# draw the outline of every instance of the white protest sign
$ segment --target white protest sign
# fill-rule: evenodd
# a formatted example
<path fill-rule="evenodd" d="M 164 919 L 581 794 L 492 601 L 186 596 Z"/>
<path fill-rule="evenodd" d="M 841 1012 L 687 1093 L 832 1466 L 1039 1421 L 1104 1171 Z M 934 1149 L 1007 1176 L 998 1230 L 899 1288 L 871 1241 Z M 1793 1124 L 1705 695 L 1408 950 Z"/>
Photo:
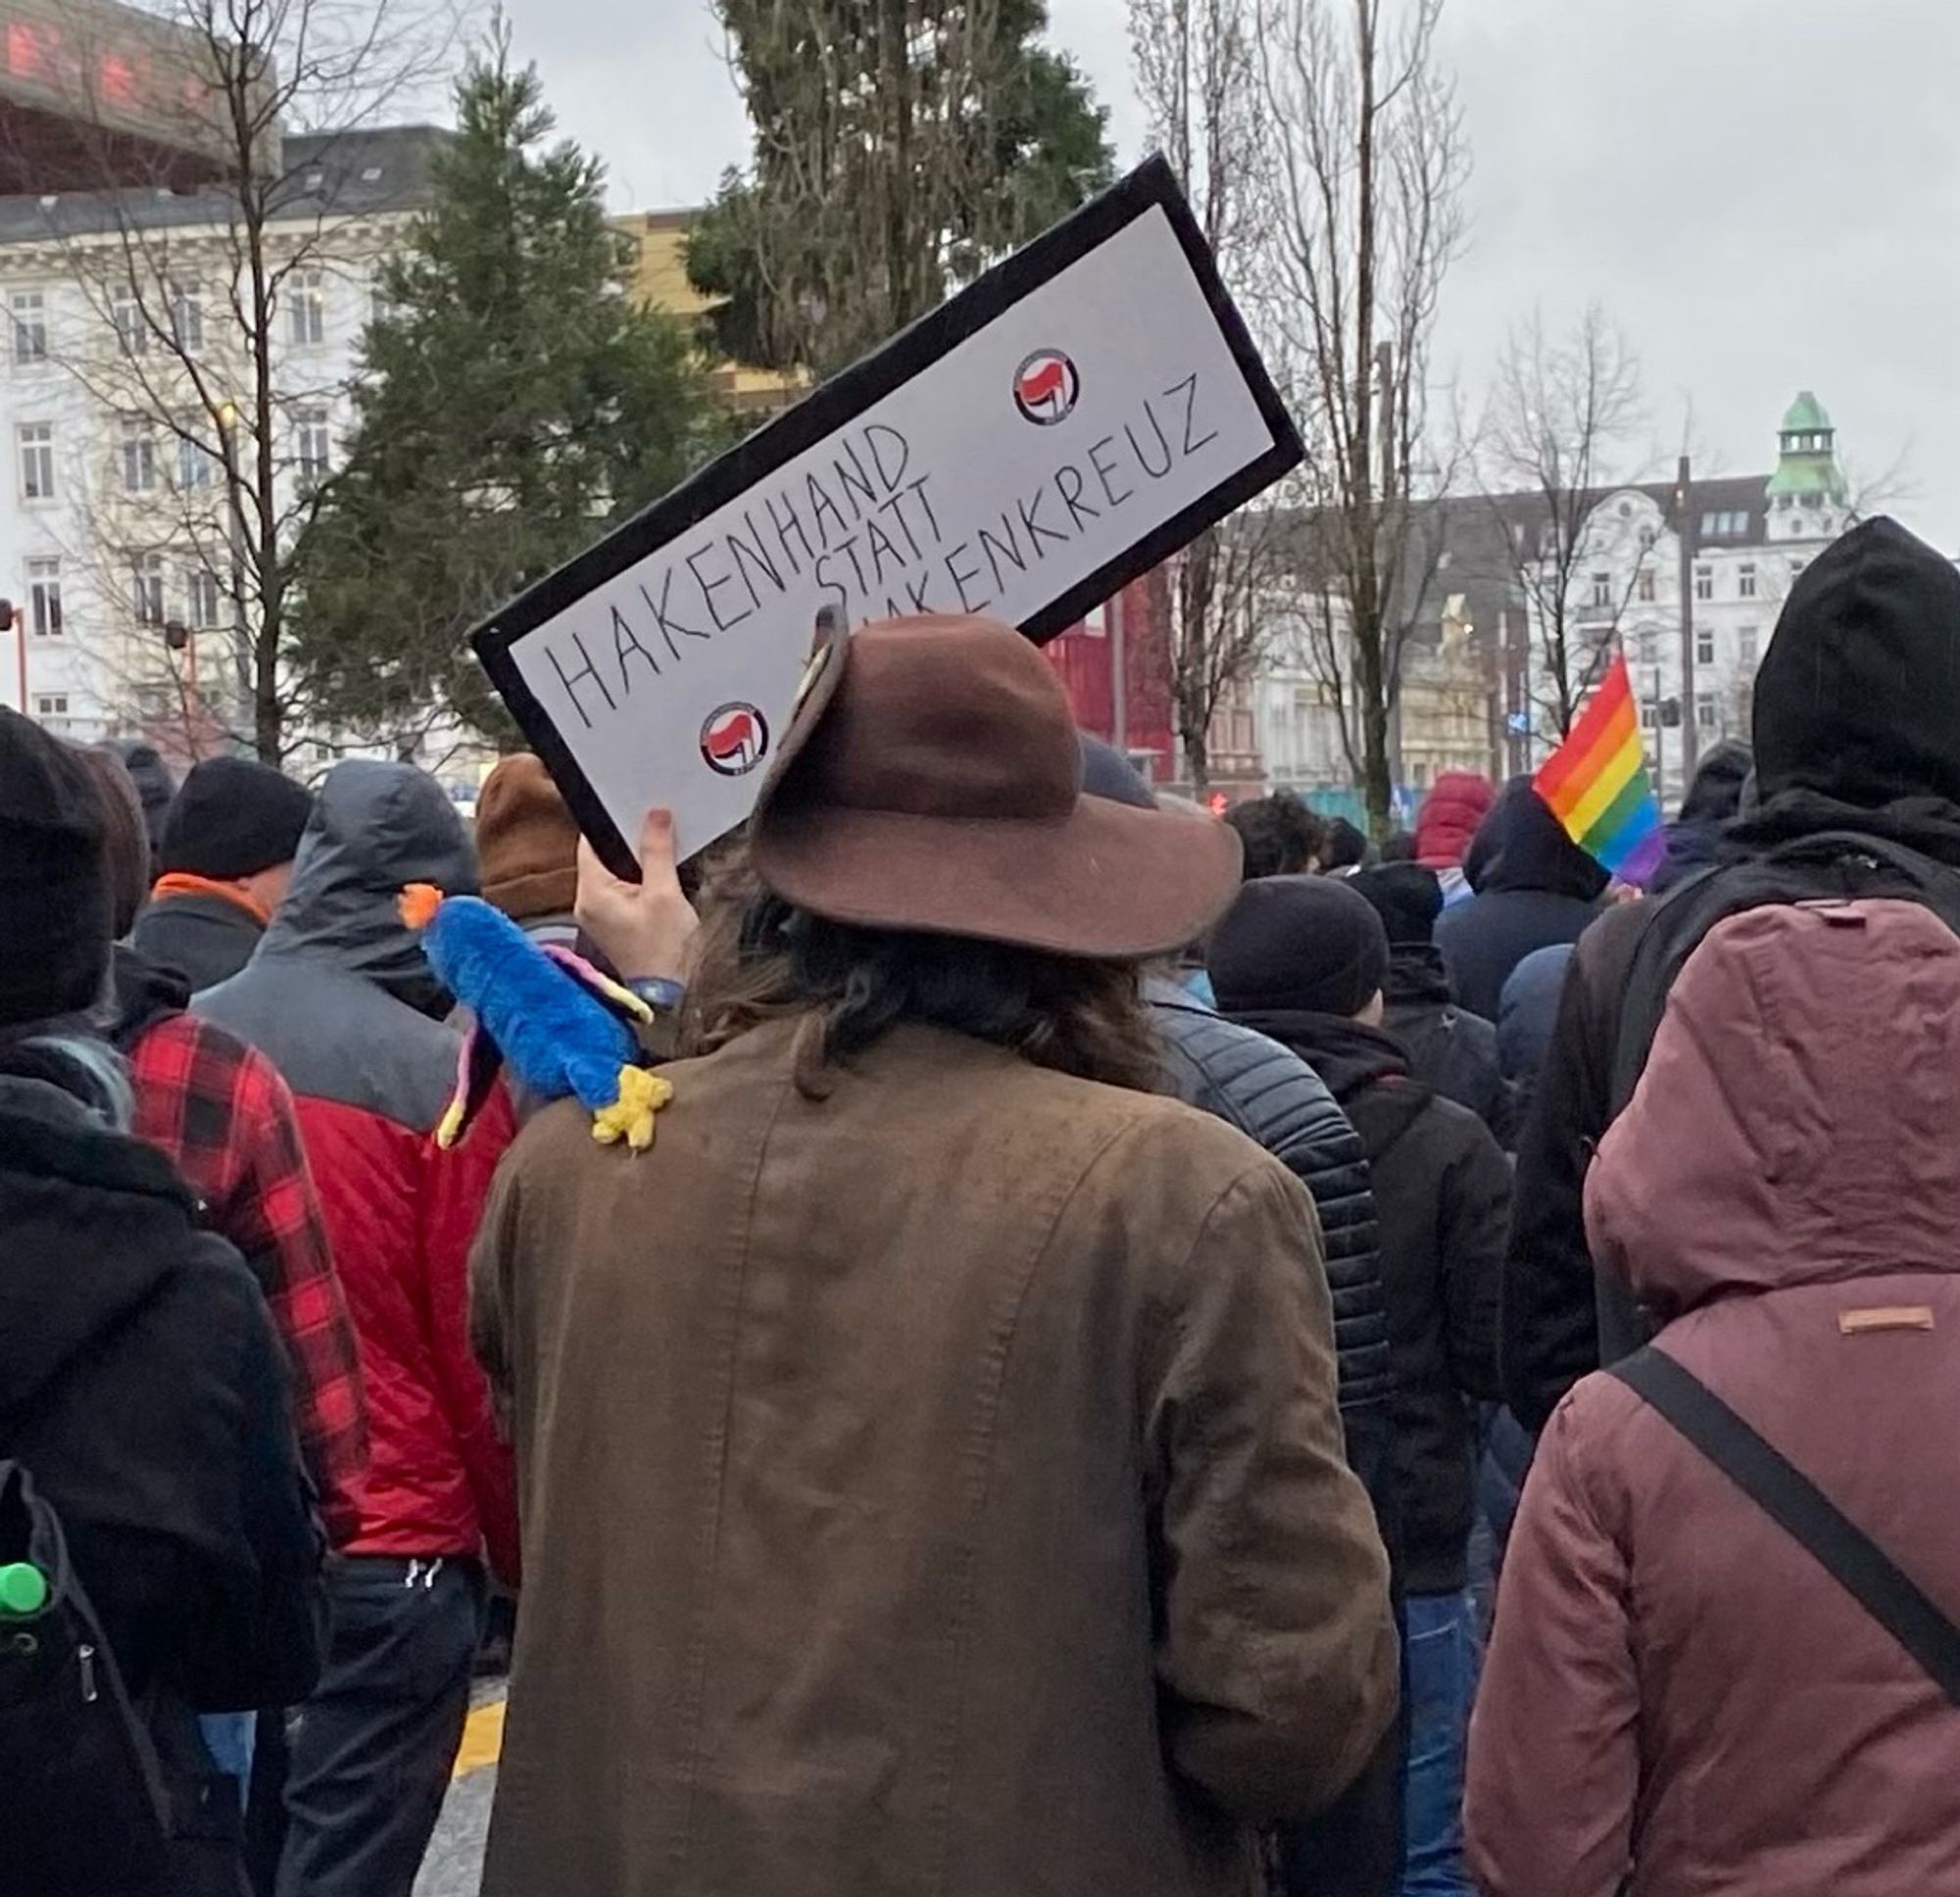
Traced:
<path fill-rule="evenodd" d="M 820 610 L 849 627 L 910 613 L 987 613 L 1042 638 L 1067 625 L 1298 462 L 1300 444 L 1222 287 L 1166 165 L 1154 161 L 519 599 L 474 636 L 487 669 L 601 852 L 623 868 L 647 807 L 672 807 L 683 854 L 701 849 L 745 819 L 792 705 Z"/>

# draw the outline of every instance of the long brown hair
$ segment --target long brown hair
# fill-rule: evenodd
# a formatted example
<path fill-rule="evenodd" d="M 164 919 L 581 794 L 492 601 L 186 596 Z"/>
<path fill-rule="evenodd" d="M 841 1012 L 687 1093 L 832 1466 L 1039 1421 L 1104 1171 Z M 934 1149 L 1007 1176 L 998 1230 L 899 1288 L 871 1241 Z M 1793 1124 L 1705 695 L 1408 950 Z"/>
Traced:
<path fill-rule="evenodd" d="M 870 929 L 837 923 L 794 907 L 760 887 L 742 851 L 711 872 L 702 900 L 703 923 L 682 1029 L 682 1052 L 707 1052 L 770 1020 L 815 1014 L 821 1020 L 824 1060 L 844 1064 L 903 1021 L 950 1028 L 1007 1049 L 1038 1066 L 1136 1091 L 1155 1092 L 1161 1084 L 1161 1057 L 1133 964 L 1076 959 L 969 938 Z"/>

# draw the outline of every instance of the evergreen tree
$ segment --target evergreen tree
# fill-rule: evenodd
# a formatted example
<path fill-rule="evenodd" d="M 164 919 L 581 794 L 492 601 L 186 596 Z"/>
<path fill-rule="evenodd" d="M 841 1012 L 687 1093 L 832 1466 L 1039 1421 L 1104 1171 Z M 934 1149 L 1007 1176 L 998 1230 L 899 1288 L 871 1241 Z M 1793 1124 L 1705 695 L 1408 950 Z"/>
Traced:
<path fill-rule="evenodd" d="M 1102 113 L 1073 63 L 1038 42 L 1048 24 L 1044 0 L 720 0 L 754 129 L 755 155 L 749 173 L 732 173 L 690 236 L 687 267 L 697 289 L 721 300 L 711 319 L 717 346 L 737 360 L 829 373 L 875 347 L 1006 253 L 1067 214 L 1109 179 L 1111 161 Z"/>
<path fill-rule="evenodd" d="M 466 644 L 466 633 L 524 585 L 548 572 L 681 479 L 726 436 L 688 326 L 633 304 L 624 292 L 628 241 L 606 222 L 601 165 L 567 141 L 544 148 L 554 124 L 534 69 L 513 70 L 502 26 L 457 83 L 457 136 L 436 162 L 435 201 L 382 279 L 381 310 L 368 328 L 348 462 L 322 505 L 304 551 L 296 663 L 316 720 L 374 737 L 403 741 L 445 713 L 494 735 L 509 728 Z"/>

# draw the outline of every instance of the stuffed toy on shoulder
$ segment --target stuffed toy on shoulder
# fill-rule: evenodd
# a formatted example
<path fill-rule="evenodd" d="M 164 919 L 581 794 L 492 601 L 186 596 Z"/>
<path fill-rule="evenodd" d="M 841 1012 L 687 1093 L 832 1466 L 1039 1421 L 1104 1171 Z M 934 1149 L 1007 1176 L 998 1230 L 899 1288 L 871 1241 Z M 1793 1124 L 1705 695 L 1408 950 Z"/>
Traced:
<path fill-rule="evenodd" d="M 639 1046 L 629 1023 L 651 1024 L 653 1011 L 636 996 L 567 948 L 535 943 L 501 911 L 476 897 L 449 896 L 425 883 L 405 888 L 398 904 L 404 923 L 421 936 L 428 961 L 449 991 L 474 1017 L 460 1058 L 457 1090 L 435 1132 L 439 1146 L 454 1146 L 483 1104 L 506 1059 L 521 1084 L 546 1101 L 574 1095 L 592 1114 L 594 1140 L 642 1151 L 653 1143 L 656 1115 L 673 1094 L 670 1083 L 638 1064 Z"/>

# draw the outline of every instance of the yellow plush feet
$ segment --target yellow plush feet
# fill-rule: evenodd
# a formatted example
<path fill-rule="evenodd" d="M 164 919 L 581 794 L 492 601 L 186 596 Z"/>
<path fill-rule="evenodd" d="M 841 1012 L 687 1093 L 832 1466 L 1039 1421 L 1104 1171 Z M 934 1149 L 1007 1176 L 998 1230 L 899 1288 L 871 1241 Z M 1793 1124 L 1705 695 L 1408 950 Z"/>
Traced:
<path fill-rule="evenodd" d="M 599 1143 L 612 1144 L 623 1140 L 633 1151 L 644 1151 L 654 1143 L 656 1114 L 672 1098 L 672 1084 L 646 1069 L 629 1065 L 620 1069 L 615 1101 L 594 1112 L 593 1137 Z"/>

